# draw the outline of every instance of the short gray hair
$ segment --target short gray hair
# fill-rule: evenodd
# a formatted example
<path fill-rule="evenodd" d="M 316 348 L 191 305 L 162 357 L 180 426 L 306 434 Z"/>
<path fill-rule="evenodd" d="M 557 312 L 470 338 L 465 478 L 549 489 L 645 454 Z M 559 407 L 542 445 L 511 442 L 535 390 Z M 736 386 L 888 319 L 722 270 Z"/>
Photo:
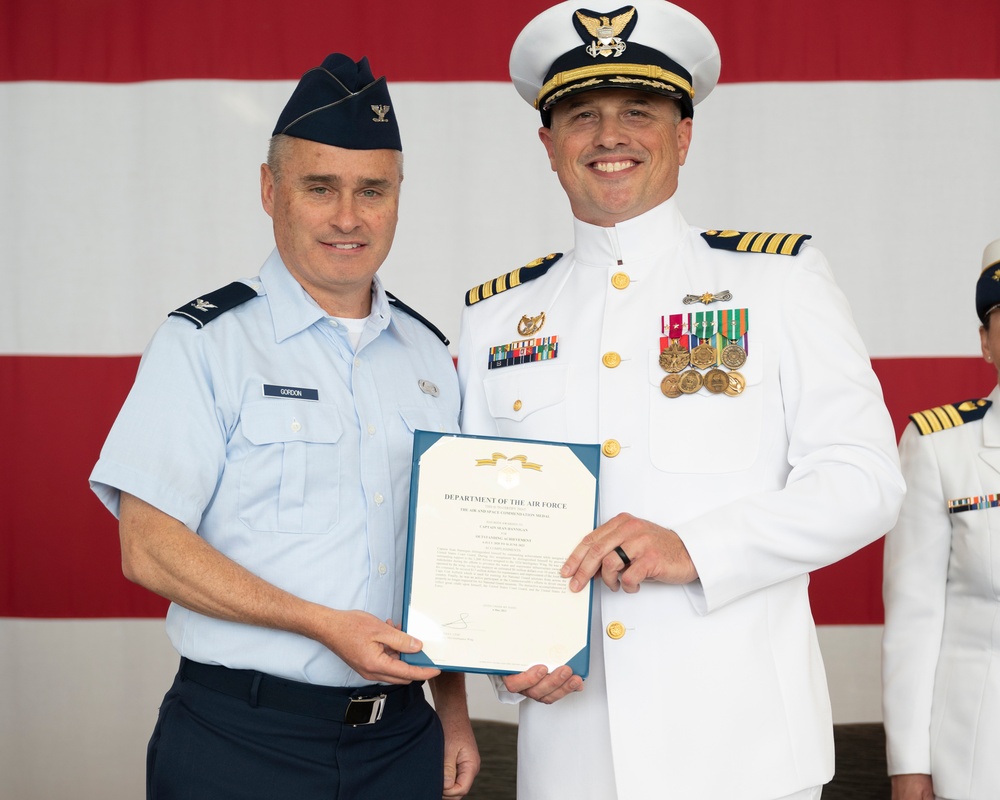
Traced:
<path fill-rule="evenodd" d="M 286 134 L 275 134 L 270 138 L 268 149 L 266 162 L 271 173 L 275 183 L 279 183 L 281 176 L 281 167 L 285 159 L 289 145 L 289 142 L 292 137 Z"/>

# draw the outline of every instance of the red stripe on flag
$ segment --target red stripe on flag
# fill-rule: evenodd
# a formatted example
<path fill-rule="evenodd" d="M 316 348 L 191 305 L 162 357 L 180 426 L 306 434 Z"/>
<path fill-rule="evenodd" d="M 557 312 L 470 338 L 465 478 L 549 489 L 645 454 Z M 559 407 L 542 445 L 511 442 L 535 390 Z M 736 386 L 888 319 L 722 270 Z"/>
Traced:
<path fill-rule="evenodd" d="M 68 618 L 162 616 L 167 602 L 123 578 L 116 521 L 90 491 L 87 478 L 99 454 L 101 446 L 133 382 L 139 360 L 137 356 L 110 358 L 4 356 L 0 358 L 0 419 L 4 420 L 3 475 L 0 486 L 3 534 L 0 538 L 0 616 Z"/>
<path fill-rule="evenodd" d="M 510 0 L 500 6 L 449 0 L 426 4 L 379 0 L 350 4 L 318 0 L 294 0 L 276 8 L 272 2 L 245 0 L 239 4 L 214 0 L 0 0 L 0 81 L 40 80 L 110 82 L 199 78 L 262 80 L 296 78 L 333 50 L 371 58 L 376 74 L 386 74 L 391 81 L 508 81 L 507 60 L 515 35 L 531 17 L 553 3 L 549 0 Z M 844 0 L 836 4 L 788 0 L 748 3 L 743 0 L 692 0 L 682 3 L 704 21 L 714 33 L 723 52 L 723 82 L 1000 78 L 1000 4 L 993 0 L 954 0 L 943 13 L 925 13 L 909 0 Z"/>
<path fill-rule="evenodd" d="M 4 420 L 3 476 L 0 480 L 0 507 L 3 511 L 0 545 L 0 616 L 45 618 L 146 617 L 163 615 L 166 602 L 122 578 L 116 523 L 89 490 L 87 479 L 106 435 L 134 379 L 139 357 L 68 357 L 0 356 L 0 419 Z M 988 394 L 996 383 L 996 371 L 978 358 L 899 358 L 874 360 L 898 435 L 912 411 Z M 879 624 L 882 620 L 881 591 L 881 541 L 839 563 L 814 573 L 811 588 L 814 616 L 820 624 Z"/>
<path fill-rule="evenodd" d="M 898 438 L 909 421 L 909 413 L 966 399 L 984 397 L 997 385 L 997 373 L 994 366 L 974 358 L 896 358 L 874 359 L 873 366 L 879 378 Z M 812 574 L 810 596 L 815 620 L 821 624 L 880 624 L 884 621 L 881 593 L 883 544 L 880 540 L 838 563 Z"/>

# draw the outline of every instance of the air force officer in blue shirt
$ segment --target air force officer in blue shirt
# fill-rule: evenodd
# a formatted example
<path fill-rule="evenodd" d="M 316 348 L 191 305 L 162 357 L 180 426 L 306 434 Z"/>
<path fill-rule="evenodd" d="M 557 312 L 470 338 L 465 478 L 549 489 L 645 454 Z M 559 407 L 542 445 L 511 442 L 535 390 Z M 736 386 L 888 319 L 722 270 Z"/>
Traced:
<path fill-rule="evenodd" d="M 166 629 L 182 660 L 177 678 L 164 699 L 148 751 L 147 778 L 149 798 L 407 798 L 459 797 L 467 793 L 480 764 L 465 704 L 464 677 L 402 663 L 398 653 L 420 651 L 421 643 L 389 622 L 400 618 L 413 429 L 457 431 L 459 396 L 453 363 L 440 332 L 385 291 L 376 274 L 394 239 L 402 172 L 402 152 L 394 110 L 384 78 L 375 80 L 367 63 L 335 53 L 302 77 L 278 121 L 261 175 L 262 204 L 273 221 L 276 247 L 256 276 L 195 299 L 166 319 L 144 353 L 134 386 L 90 476 L 93 490 L 119 519 L 124 573 L 132 580 L 171 600 Z M 430 679 L 437 712 L 424 700 L 422 681 Z"/>

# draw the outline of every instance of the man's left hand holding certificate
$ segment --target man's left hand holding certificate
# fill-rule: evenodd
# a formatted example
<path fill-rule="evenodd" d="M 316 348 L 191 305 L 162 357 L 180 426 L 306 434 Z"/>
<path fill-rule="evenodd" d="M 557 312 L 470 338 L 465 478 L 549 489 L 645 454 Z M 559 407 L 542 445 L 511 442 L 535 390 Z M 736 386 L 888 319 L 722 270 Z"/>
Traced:
<path fill-rule="evenodd" d="M 568 663 L 576 674 L 585 678 L 589 670 L 589 639 L 592 590 L 573 594 L 559 570 L 580 539 L 596 526 L 599 449 L 597 445 L 568 444 L 415 431 L 404 601 L 403 628 L 425 644 L 421 653 L 401 656 L 406 662 L 462 672 L 520 673 L 539 663 L 551 670 Z"/>

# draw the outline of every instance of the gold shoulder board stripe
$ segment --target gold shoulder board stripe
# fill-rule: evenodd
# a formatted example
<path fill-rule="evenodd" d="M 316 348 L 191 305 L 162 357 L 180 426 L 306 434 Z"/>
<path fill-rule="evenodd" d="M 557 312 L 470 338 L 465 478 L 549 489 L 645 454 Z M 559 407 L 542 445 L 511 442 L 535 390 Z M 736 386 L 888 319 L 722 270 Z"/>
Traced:
<path fill-rule="evenodd" d="M 468 306 L 542 276 L 562 257 L 563 253 L 553 253 L 544 257 L 536 259 L 522 267 L 473 287 L 466 294 L 464 303 Z"/>
<path fill-rule="evenodd" d="M 950 404 L 911 414 L 910 418 L 916 425 L 921 435 L 925 435 L 936 432 L 953 428 L 982 418 L 991 405 L 991 401 L 983 399 L 974 399 L 955 404 Z"/>
<path fill-rule="evenodd" d="M 731 251 L 788 255 L 792 256 L 797 255 L 802 245 L 812 235 L 765 232 L 748 232 L 729 230 L 710 230 L 700 234 L 711 247 Z"/>

